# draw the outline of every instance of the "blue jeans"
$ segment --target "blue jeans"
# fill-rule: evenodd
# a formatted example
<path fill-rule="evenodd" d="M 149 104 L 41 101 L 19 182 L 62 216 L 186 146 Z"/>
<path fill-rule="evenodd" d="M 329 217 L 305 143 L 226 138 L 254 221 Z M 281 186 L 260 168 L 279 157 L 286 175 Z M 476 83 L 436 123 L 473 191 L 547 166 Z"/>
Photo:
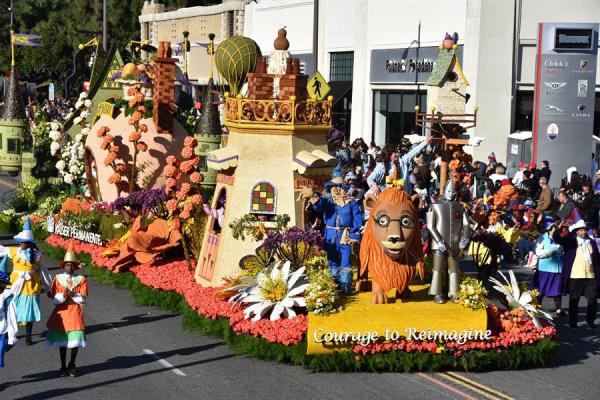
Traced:
<path fill-rule="evenodd" d="M 0 367 L 4 367 L 4 355 L 6 348 L 8 345 L 8 334 L 6 333 L 4 334 L 0 334 Z"/>

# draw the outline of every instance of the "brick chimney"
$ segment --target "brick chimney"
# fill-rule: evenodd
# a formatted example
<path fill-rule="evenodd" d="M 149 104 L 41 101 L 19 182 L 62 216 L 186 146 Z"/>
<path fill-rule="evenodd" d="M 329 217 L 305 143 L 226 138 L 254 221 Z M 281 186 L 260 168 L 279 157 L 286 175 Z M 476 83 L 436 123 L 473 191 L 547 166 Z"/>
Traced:
<path fill-rule="evenodd" d="M 175 80 L 175 66 L 177 59 L 171 57 L 171 49 L 169 41 L 160 41 L 158 47 L 157 56 L 151 58 L 154 62 L 153 99 L 153 120 L 158 133 L 162 134 L 167 133 L 172 133 L 175 104 L 174 82 Z"/>

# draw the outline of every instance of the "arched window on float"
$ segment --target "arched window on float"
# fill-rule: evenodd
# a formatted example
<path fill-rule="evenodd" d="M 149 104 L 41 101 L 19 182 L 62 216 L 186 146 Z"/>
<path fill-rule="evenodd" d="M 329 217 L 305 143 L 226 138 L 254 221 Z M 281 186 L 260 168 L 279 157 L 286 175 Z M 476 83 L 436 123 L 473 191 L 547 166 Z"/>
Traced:
<path fill-rule="evenodd" d="M 264 182 L 259 182 L 253 186 L 250 196 L 250 214 L 256 215 L 259 221 L 268 221 L 272 220 L 276 213 L 276 202 L 277 192 L 274 186 L 270 182 L 262 181 Z"/>

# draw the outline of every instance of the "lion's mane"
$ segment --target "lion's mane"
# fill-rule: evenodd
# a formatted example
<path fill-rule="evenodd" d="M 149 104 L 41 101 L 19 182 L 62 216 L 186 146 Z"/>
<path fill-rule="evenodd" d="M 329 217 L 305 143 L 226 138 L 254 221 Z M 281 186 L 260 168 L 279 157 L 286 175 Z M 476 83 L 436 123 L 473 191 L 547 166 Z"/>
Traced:
<path fill-rule="evenodd" d="M 418 213 L 409 196 L 404 190 L 393 188 L 388 188 L 379 195 L 372 208 L 360 245 L 360 253 L 361 277 L 367 269 L 373 281 L 383 288 L 386 292 L 395 287 L 400 294 L 405 291 L 415 274 L 417 264 L 423 261 L 423 251 L 421 241 L 420 228 L 418 224 Z M 384 251 L 381 244 L 377 240 L 374 233 L 374 217 L 377 213 L 377 209 L 384 203 L 391 203 L 391 206 L 409 208 L 413 214 L 416 223 L 411 237 L 407 239 L 408 245 L 399 262 L 391 259 Z"/>

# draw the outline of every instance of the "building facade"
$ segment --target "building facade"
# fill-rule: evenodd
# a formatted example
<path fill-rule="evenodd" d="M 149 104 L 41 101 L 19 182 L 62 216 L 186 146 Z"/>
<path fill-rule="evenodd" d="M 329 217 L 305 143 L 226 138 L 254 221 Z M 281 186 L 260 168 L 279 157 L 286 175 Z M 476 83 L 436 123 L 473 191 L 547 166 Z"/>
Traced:
<path fill-rule="evenodd" d="M 317 30 L 317 68 L 331 84 L 334 98 L 334 122 L 354 139 L 360 137 L 378 144 L 397 143 L 402 136 L 415 130 L 415 104 L 427 111 L 425 84 L 445 33 L 458 33 L 458 56 L 469 84 L 467 112 L 471 112 L 474 106 L 478 107 L 477 125 L 471 133 L 487 139 L 475 151 L 475 159 L 485 159 L 492 150 L 501 162 L 507 158 L 508 134 L 521 131 L 531 131 L 538 22 L 563 22 L 572 23 L 600 21 L 600 2 L 596 0 L 506 0 L 499 2 L 483 0 L 319 0 L 318 5 Z M 292 54 L 301 58 L 309 75 L 314 71 L 313 34 L 315 5 L 313 0 L 259 0 L 245 4 L 244 34 L 258 42 L 264 56 L 273 50 L 274 34 L 279 27 L 286 26 Z M 600 78 L 596 80 L 595 116 L 593 134 L 600 135 Z"/>
<path fill-rule="evenodd" d="M 243 33 L 245 7 L 246 1 L 234 0 L 225 0 L 220 4 L 209 6 L 199 6 L 167 11 L 164 5 L 157 0 L 145 1 L 139 18 L 141 29 L 141 40 L 149 40 L 151 45 L 157 46 L 160 41 L 170 41 L 174 50 L 174 57 L 179 58 L 179 66 L 184 72 L 186 69 L 182 49 L 183 36 L 185 31 L 189 32 L 190 50 L 187 54 L 187 71 L 189 80 L 195 85 L 205 86 L 208 82 L 210 67 L 210 59 L 207 53 L 208 33 L 214 33 L 216 44 L 229 37 Z"/>

